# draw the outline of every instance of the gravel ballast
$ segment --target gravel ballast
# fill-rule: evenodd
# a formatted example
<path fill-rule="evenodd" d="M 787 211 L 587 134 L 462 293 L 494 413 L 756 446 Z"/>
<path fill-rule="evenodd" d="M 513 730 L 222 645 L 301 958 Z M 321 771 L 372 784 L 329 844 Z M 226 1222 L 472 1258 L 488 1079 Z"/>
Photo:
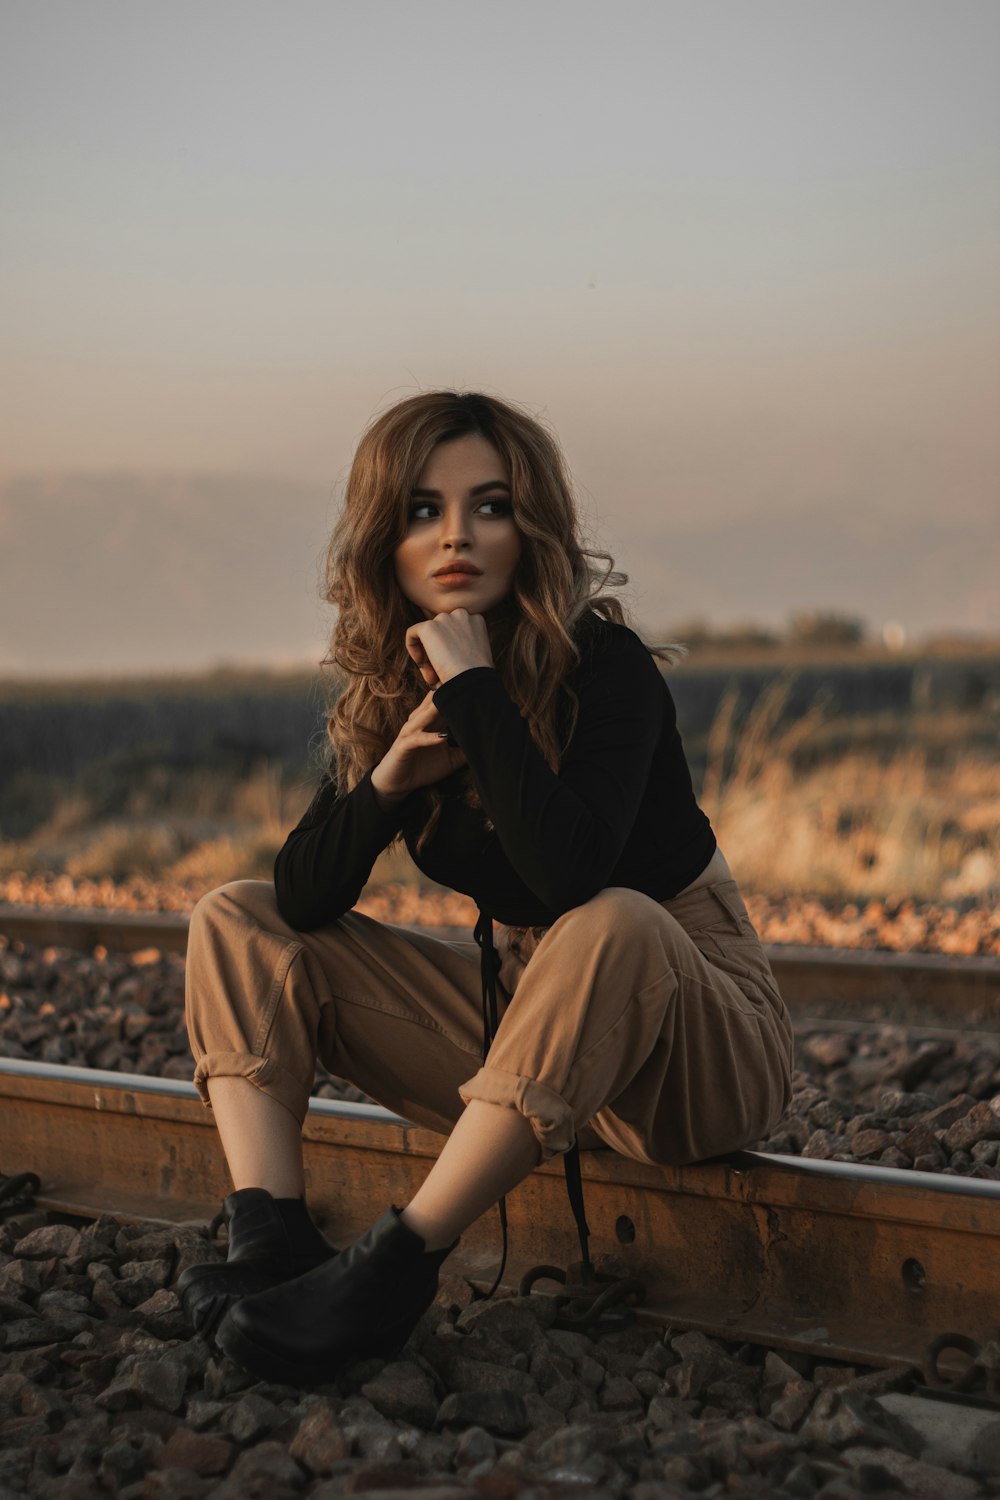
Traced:
<path fill-rule="evenodd" d="M 189 1332 L 173 1287 L 185 1267 L 223 1255 L 204 1229 L 55 1222 L 34 1211 L 0 1222 L 0 1500 L 13 1496 L 194 1500 L 365 1495 L 382 1500 L 415 1492 L 426 1500 L 540 1500 L 547 1496 L 658 1500 L 685 1495 L 926 1497 L 947 1500 L 1000 1493 L 976 1446 L 945 1464 L 928 1434 L 879 1403 L 880 1394 L 910 1388 L 906 1375 L 873 1373 L 643 1324 L 601 1339 L 554 1329 L 554 1304 L 541 1297 L 480 1302 L 459 1278 L 446 1278 L 436 1303 L 396 1358 L 363 1362 L 310 1392 L 256 1382 Z M 792 1107 L 763 1149 L 1000 1178 L 1000 1037 L 937 1037 L 890 1025 L 814 1028 L 800 1032 Z M 190 1080 L 192 1064 L 183 1023 L 183 958 L 158 952 L 89 955 L 15 944 L 0 947 L 0 1054 L 28 1059 Z M 362 1098 L 358 1091 L 318 1070 L 313 1092 L 326 1097 Z"/>
<path fill-rule="evenodd" d="M 868 1372 L 642 1324 L 600 1339 L 553 1328 L 554 1302 L 544 1297 L 476 1301 L 467 1282 L 448 1278 L 406 1347 L 392 1359 L 363 1361 L 312 1391 L 255 1382 L 201 1340 L 189 1337 L 173 1286 L 184 1267 L 220 1254 L 201 1230 L 119 1225 L 108 1217 L 83 1227 L 49 1222 L 36 1212 L 8 1220 L 0 1231 L 0 1495 L 85 1500 L 95 1495 L 233 1500 L 417 1493 L 425 1500 L 539 1500 L 546 1496 L 668 1500 L 673 1496 L 929 1496 L 943 1500 L 1000 1494 L 1000 1482 L 976 1471 L 974 1462 L 935 1464 L 932 1439 L 878 1403 L 880 1394 L 909 1386 L 905 1373 Z"/>
<path fill-rule="evenodd" d="M 1000 1034 L 932 1035 L 893 1024 L 867 1024 L 855 1028 L 821 1027 L 799 1031 L 791 1110 L 758 1149 L 817 1158 L 861 1162 L 1000 1180 Z M 184 957 L 151 949 L 129 954 L 90 954 L 17 943 L 0 948 L 0 1056 L 189 1080 L 194 1068 L 183 1020 Z M 313 1092 L 318 1097 L 362 1101 L 360 1090 L 317 1067 Z"/>

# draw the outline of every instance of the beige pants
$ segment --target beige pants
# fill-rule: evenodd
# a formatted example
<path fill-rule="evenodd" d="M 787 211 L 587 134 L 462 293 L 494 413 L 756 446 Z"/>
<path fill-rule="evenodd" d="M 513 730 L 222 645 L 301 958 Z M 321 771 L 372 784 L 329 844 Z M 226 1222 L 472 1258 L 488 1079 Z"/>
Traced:
<path fill-rule="evenodd" d="M 349 912 L 325 929 L 300 934 L 279 917 L 272 884 L 238 880 L 202 898 L 192 915 L 187 962 L 187 1013 L 198 1088 L 207 1104 L 209 1078 L 243 1076 L 303 1120 L 318 1058 L 326 1068 L 417 1125 L 447 1133 L 468 1100 L 480 1099 L 520 1110 L 530 1121 L 545 1158 L 569 1149 L 580 1130 L 582 1146 L 603 1143 L 636 1160 L 676 1164 L 703 1159 L 754 1143 L 781 1117 L 790 1096 L 791 1025 L 735 882 L 706 886 L 661 904 L 627 888 L 608 888 L 546 929 L 498 927 L 500 1023 L 487 1061 L 481 1064 L 480 954 L 474 941 L 444 941 Z"/>

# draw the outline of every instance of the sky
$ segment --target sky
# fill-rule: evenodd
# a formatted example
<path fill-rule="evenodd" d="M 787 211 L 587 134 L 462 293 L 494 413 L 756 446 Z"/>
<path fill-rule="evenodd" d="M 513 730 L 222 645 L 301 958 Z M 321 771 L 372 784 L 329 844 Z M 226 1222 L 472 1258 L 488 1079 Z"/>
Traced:
<path fill-rule="evenodd" d="M 671 617 L 671 538 L 699 535 L 696 573 L 759 517 L 770 544 L 783 515 L 800 537 L 840 516 L 877 516 L 885 530 L 943 522 L 968 535 L 973 566 L 998 512 L 1000 470 L 1000 7 L 992 0 L 512 0 L 350 0 L 0 0 L 0 383 L 0 586 L 28 493 L 38 523 L 51 496 L 105 519 L 94 493 L 131 486 L 140 521 L 151 495 L 149 549 L 179 486 L 208 512 L 219 484 L 312 495 L 303 578 L 313 567 L 357 438 L 374 413 L 397 398 L 440 385 L 483 389 L 521 401 L 554 427 L 567 451 L 587 519 L 632 575 L 641 614 Z M 938 600 L 901 598 L 909 629 L 1000 629 L 1000 609 L 981 586 L 963 603 L 959 546 Z M 703 594 L 715 616 L 782 615 L 812 602 L 780 589 L 762 601 L 738 582 Z M 31 619 L 1 620 L 0 665 L 43 671 L 58 658 L 32 647 Z M 19 556 L 16 567 L 55 593 L 73 561 L 53 534 L 46 555 Z M 883 603 L 831 572 L 820 605 L 863 609 L 878 628 Z M 223 564 L 216 582 L 221 618 L 252 603 Z M 685 577 L 684 611 L 698 610 L 697 578 Z"/>

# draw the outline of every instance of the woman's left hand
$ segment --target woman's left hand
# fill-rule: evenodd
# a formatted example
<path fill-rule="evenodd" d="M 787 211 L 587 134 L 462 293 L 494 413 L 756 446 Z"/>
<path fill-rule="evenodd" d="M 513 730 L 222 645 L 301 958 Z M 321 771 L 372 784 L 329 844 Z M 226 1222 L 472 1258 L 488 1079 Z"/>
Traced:
<path fill-rule="evenodd" d="M 472 614 L 462 607 L 411 626 L 406 632 L 405 641 L 407 651 L 418 667 L 425 683 L 432 689 L 442 685 L 453 677 L 471 668 L 494 666 L 485 619 L 481 614 Z"/>

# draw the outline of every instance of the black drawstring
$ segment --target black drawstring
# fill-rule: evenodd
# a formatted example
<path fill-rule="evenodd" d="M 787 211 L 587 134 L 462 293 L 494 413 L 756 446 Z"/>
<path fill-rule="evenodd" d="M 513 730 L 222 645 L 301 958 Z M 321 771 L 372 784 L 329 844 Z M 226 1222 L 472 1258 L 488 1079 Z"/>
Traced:
<path fill-rule="evenodd" d="M 474 937 L 480 949 L 483 1031 L 482 1056 L 485 1061 L 498 1025 L 497 977 L 500 966 L 500 958 L 493 942 L 492 920 L 480 910 L 474 931 Z M 498 1207 L 502 1239 L 502 1252 L 500 1266 L 493 1284 L 486 1295 L 487 1299 L 493 1296 L 501 1282 L 506 1265 L 508 1250 L 508 1226 L 505 1196 L 498 1200 Z"/>
<path fill-rule="evenodd" d="M 502 963 L 493 941 L 493 921 L 480 909 L 473 933 L 480 950 L 483 1027 L 482 1057 L 485 1062 L 498 1025 L 497 976 Z M 568 1197 L 576 1224 L 581 1251 L 584 1279 L 588 1278 L 591 1268 L 588 1245 L 590 1231 L 586 1219 L 578 1145 L 575 1140 L 573 1146 L 564 1154 L 563 1159 Z M 500 1197 L 498 1205 L 502 1237 L 502 1253 L 500 1267 L 494 1282 L 486 1296 L 491 1298 L 499 1286 L 505 1269 L 508 1251 L 508 1229 L 505 1197 Z"/>
<path fill-rule="evenodd" d="M 483 1019 L 483 1044 L 482 1053 L 484 1062 L 498 1025 L 498 1008 L 496 983 L 501 961 L 493 942 L 492 920 L 480 910 L 474 931 L 474 937 L 481 950 L 480 968 L 481 972 Z"/>
<path fill-rule="evenodd" d="M 572 1147 L 563 1155 L 563 1162 L 568 1196 L 576 1224 L 581 1251 L 582 1263 L 582 1277 L 584 1281 L 590 1279 L 592 1271 L 588 1245 L 590 1231 L 586 1219 L 578 1143 L 575 1139 Z"/>

